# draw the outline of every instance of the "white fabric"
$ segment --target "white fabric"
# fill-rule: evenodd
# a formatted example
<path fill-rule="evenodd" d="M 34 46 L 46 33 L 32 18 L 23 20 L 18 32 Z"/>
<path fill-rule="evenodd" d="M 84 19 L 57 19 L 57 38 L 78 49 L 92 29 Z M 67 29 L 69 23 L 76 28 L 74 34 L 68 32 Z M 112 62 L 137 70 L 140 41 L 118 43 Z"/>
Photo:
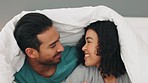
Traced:
<path fill-rule="evenodd" d="M 127 71 L 132 82 L 133 83 L 146 83 L 148 75 L 148 65 L 145 64 L 148 63 L 148 47 L 135 32 L 132 28 L 123 17 L 110 8 L 103 6 L 90 7 L 92 6 L 89 7 L 73 8 L 49 9 L 45 10 L 29 11 L 25 11 L 16 16 L 11 20 L 5 26 L 0 33 L 0 81 L 3 83 L 12 83 L 13 79 L 14 79 L 13 74 L 21 68 L 23 64 L 25 56 L 22 53 L 17 45 L 17 44 L 13 36 L 13 33 L 14 27 L 16 23 L 24 14 L 32 12 L 38 12 L 44 14 L 54 21 L 54 25 L 56 26 L 58 31 L 60 32 L 61 38 L 61 42 L 64 44 L 69 44 L 74 45 L 79 39 L 83 33 L 83 27 L 87 26 L 89 24 L 98 20 L 109 20 L 114 22 L 117 26 L 120 41 L 121 45 L 121 50 L 122 58 L 125 64 Z"/>
<path fill-rule="evenodd" d="M 134 31 L 135 30 L 137 34 L 139 34 L 146 44 L 148 45 L 148 36 L 147 38 L 148 34 L 148 17 L 127 17 L 125 18 L 129 23 L 130 24 L 134 27 Z"/>

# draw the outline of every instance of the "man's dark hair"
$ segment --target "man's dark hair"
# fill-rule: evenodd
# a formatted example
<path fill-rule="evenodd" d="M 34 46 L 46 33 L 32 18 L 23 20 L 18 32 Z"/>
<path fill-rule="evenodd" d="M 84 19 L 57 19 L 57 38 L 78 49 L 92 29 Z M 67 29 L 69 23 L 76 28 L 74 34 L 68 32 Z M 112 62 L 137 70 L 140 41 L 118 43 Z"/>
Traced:
<path fill-rule="evenodd" d="M 38 40 L 37 35 L 42 33 L 43 32 L 47 30 L 51 27 L 52 27 L 52 22 L 49 18 L 42 14 L 38 13 L 29 13 L 25 15 L 17 22 L 17 23 L 15 27 L 14 34 L 14 36 L 18 44 L 18 45 L 23 52 L 25 53 L 25 49 L 28 47 L 33 48 L 39 51 L 39 47 L 41 44 L 42 43 Z"/>
<path fill-rule="evenodd" d="M 118 32 L 116 27 L 117 27 L 113 22 L 107 21 L 98 21 L 93 23 L 92 23 L 85 28 L 85 32 L 81 39 L 80 40 L 77 46 L 78 46 L 78 50 L 80 54 L 80 63 L 83 63 L 84 65 L 84 53 L 82 51 L 82 47 L 84 46 L 85 42 L 85 38 L 86 32 L 88 29 L 92 29 L 93 30 L 97 33 L 98 37 L 98 46 L 99 44 L 97 51 L 98 49 L 98 56 L 101 56 L 101 60 L 100 64 L 99 69 L 100 70 L 102 75 L 109 75 L 107 76 L 112 75 L 116 77 L 116 78 L 121 76 L 121 75 L 125 74 L 126 70 L 123 62 L 121 58 L 120 50 L 120 46 L 119 41 Z"/>

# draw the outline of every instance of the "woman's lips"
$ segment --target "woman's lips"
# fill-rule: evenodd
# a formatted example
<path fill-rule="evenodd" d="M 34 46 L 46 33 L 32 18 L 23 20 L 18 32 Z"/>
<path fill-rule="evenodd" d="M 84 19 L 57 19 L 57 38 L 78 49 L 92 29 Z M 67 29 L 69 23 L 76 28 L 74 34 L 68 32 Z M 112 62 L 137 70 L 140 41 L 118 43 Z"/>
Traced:
<path fill-rule="evenodd" d="M 87 60 L 85 59 L 89 57 L 89 56 L 88 52 L 87 54 L 86 52 L 85 55 L 84 60 Z"/>

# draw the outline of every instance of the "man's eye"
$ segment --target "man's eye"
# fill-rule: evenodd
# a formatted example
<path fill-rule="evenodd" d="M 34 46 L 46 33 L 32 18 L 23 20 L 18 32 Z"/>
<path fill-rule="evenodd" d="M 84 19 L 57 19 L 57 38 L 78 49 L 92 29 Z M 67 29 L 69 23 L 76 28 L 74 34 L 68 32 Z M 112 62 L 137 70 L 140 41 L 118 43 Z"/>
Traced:
<path fill-rule="evenodd" d="M 53 48 L 57 45 L 55 44 L 50 45 L 51 48 Z"/>

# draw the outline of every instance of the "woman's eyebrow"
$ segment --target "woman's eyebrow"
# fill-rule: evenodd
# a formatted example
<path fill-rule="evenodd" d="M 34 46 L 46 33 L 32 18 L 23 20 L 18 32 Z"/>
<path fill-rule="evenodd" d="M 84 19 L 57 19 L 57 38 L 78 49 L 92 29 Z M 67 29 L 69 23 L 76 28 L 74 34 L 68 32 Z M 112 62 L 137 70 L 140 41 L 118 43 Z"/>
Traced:
<path fill-rule="evenodd" d="M 93 38 L 91 37 L 86 37 L 86 40 L 90 39 L 93 40 Z"/>

